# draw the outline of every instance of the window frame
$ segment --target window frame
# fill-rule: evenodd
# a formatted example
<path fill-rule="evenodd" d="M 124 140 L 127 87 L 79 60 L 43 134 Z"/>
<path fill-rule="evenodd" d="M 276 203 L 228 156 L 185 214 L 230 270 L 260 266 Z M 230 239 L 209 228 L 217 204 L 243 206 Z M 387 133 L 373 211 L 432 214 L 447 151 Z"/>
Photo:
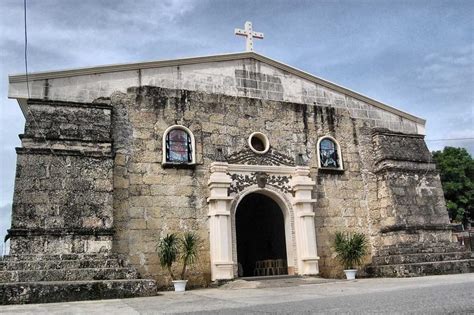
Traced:
<path fill-rule="evenodd" d="M 176 166 L 185 165 L 196 165 L 196 152 L 195 137 L 190 129 L 182 125 L 172 125 L 165 130 L 163 134 L 162 141 L 162 165 Z M 168 134 L 173 130 L 178 130 L 182 130 L 187 133 L 188 137 L 190 138 L 191 154 L 191 161 L 185 162 L 175 162 L 167 160 L 167 149 L 166 147 Z"/>
<path fill-rule="evenodd" d="M 337 170 L 341 171 L 344 170 L 343 163 L 342 153 L 341 148 L 338 141 L 334 138 L 331 136 L 323 136 L 318 139 L 317 146 L 317 150 L 318 168 L 325 170 Z M 320 151 L 320 146 L 321 142 L 326 139 L 331 140 L 334 144 L 336 148 L 337 154 L 337 161 L 339 166 L 337 167 L 326 167 L 322 166 L 321 162 Z"/>
<path fill-rule="evenodd" d="M 248 145 L 249 147 L 254 153 L 262 155 L 268 152 L 270 148 L 270 145 L 268 137 L 263 133 L 261 132 L 254 132 L 250 134 L 247 140 Z M 261 141 L 264 146 L 264 149 L 260 151 L 253 147 L 252 142 L 252 138 L 254 138 L 254 137 Z"/>

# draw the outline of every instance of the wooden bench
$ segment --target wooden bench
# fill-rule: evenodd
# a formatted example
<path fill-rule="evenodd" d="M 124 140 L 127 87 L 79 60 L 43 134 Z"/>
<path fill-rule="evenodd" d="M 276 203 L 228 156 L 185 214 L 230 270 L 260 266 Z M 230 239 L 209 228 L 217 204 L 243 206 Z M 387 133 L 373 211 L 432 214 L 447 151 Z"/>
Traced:
<path fill-rule="evenodd" d="M 284 275 L 288 273 L 287 266 L 287 261 L 284 259 L 276 259 L 272 260 L 264 260 L 256 261 L 254 272 L 254 276 L 265 276 L 280 275 Z"/>

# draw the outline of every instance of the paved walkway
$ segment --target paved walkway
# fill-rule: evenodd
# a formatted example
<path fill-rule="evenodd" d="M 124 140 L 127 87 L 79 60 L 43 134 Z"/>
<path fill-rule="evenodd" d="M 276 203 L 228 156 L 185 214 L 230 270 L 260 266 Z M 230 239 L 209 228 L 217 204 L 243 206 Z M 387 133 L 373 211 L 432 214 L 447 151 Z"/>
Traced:
<path fill-rule="evenodd" d="M 412 278 L 389 278 L 363 279 L 352 281 L 328 280 L 319 278 L 281 279 L 258 281 L 247 281 L 239 280 L 216 289 L 203 289 L 188 291 L 184 293 L 162 292 L 160 296 L 145 298 L 43 304 L 7 306 L 0 306 L 0 314 L 109 314 L 113 315 L 126 314 L 192 313 L 245 314 L 262 313 L 266 314 L 323 313 L 474 313 L 474 273 L 470 274 L 449 275 Z"/>

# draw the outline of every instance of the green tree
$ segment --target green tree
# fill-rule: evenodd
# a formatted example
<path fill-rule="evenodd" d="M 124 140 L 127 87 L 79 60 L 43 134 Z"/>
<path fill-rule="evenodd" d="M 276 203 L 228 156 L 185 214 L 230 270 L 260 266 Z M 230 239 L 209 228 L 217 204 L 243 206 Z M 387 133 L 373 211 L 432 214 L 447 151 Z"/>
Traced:
<path fill-rule="evenodd" d="M 468 152 L 463 148 L 445 147 L 443 151 L 439 151 L 433 152 L 433 157 L 437 165 L 440 175 L 447 207 L 451 220 L 466 224 L 468 220 L 472 220 L 474 213 L 474 161 Z"/>

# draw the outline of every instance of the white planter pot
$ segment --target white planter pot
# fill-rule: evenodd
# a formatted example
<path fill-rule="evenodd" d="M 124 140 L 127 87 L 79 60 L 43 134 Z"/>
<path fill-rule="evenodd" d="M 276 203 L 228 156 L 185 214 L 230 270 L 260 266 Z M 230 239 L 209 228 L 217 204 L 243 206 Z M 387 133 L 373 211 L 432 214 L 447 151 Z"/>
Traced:
<path fill-rule="evenodd" d="M 356 276 L 357 270 L 358 269 L 347 269 L 349 270 L 344 270 L 344 271 L 346 275 L 347 280 L 354 280 Z"/>
<path fill-rule="evenodd" d="M 187 284 L 188 280 L 175 280 L 171 282 L 173 283 L 175 290 L 175 292 L 184 292 Z"/>

